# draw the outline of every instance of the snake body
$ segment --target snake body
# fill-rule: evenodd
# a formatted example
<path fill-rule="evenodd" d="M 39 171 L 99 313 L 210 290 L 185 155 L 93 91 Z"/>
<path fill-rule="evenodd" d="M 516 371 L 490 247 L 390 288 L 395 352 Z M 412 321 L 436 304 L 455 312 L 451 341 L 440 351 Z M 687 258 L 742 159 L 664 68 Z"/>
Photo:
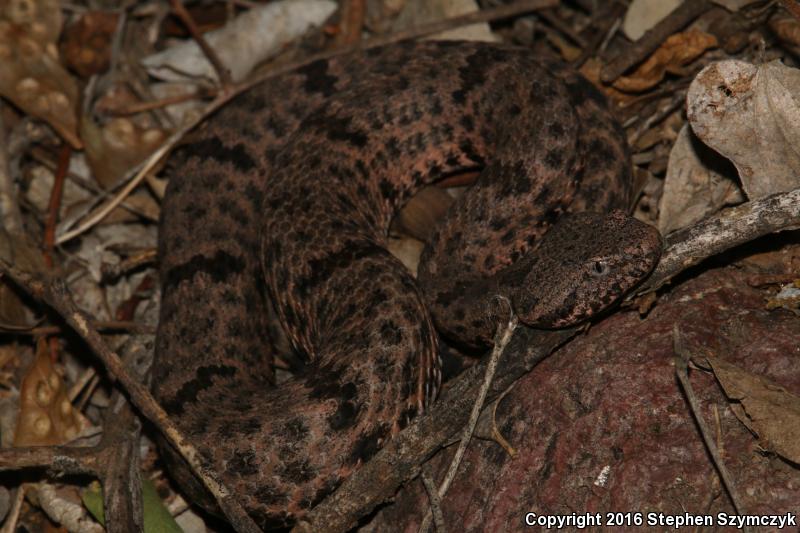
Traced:
<path fill-rule="evenodd" d="M 658 232 L 624 215 L 631 193 L 629 161 L 623 134 L 609 114 L 601 95 L 581 76 L 556 64 L 536 62 L 525 49 L 478 43 L 405 43 L 311 64 L 253 88 L 224 107 L 184 149 L 163 203 L 159 248 L 162 302 L 154 376 L 155 394 L 198 448 L 204 465 L 219 474 L 262 528 L 288 526 L 331 492 L 435 397 L 440 379 L 435 327 L 457 343 L 487 346 L 503 313 L 493 296 L 506 295 L 523 322 L 540 327 L 562 327 L 589 318 L 618 299 L 650 271 L 661 253 Z M 456 202 L 423 251 L 418 281 L 385 249 L 388 227 L 396 211 L 421 187 L 452 171 L 482 167 L 478 182 Z M 289 381 L 273 387 L 272 350 L 266 313 L 269 300 L 303 364 Z M 200 487 L 175 458 L 174 476 L 187 491 L 204 501 Z"/>

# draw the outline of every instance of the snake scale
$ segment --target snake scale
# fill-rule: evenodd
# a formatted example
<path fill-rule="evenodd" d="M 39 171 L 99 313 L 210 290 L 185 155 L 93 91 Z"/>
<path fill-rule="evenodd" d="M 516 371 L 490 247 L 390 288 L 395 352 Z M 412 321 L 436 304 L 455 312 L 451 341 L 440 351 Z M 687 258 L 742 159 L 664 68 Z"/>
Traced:
<path fill-rule="evenodd" d="M 289 526 L 332 491 L 435 398 L 440 380 L 436 329 L 466 346 L 487 346 L 503 313 L 493 297 L 505 294 L 522 321 L 535 327 L 562 327 L 589 318 L 616 301 L 649 273 L 660 256 L 661 240 L 656 230 L 623 214 L 631 195 L 630 163 L 623 134 L 609 114 L 602 96 L 578 73 L 553 63 L 536 61 L 527 50 L 499 45 L 458 42 L 401 43 L 311 64 L 253 88 L 226 105 L 181 152 L 164 199 L 159 244 L 162 301 L 154 375 L 155 394 L 200 451 L 202 464 L 220 474 L 258 524 L 266 528 Z M 420 187 L 456 170 L 481 167 L 480 179 L 451 208 L 423 252 L 418 281 L 385 249 L 389 225 L 394 214 Z M 289 381 L 273 387 L 272 352 L 266 305 L 272 304 L 303 365 Z M 209 500 L 191 474 L 172 456 L 173 475 L 200 502 Z"/>

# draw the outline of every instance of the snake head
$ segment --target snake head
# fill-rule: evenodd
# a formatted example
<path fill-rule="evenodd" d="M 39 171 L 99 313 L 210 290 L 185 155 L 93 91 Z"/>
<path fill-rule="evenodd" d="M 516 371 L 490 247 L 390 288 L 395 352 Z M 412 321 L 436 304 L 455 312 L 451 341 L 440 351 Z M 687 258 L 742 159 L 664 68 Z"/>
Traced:
<path fill-rule="evenodd" d="M 659 260 L 663 246 L 661 236 L 656 229 L 627 215 L 621 211 L 616 210 L 606 214 L 586 213 L 566 215 L 547 232 L 535 249 L 522 260 L 523 265 L 514 265 L 517 286 L 511 296 L 514 308 L 521 321 L 533 327 L 548 328 L 567 327 L 589 319 L 608 308 L 647 277 Z"/>

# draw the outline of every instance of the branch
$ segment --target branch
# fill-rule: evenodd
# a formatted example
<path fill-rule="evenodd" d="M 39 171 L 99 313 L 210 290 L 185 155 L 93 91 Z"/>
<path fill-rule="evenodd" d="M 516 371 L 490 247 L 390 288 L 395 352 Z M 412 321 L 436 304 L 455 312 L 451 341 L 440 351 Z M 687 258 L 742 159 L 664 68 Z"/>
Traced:
<path fill-rule="evenodd" d="M 654 272 L 640 289 L 639 294 L 656 290 L 682 271 L 724 251 L 766 235 L 788 230 L 800 229 L 800 188 L 788 192 L 778 193 L 771 196 L 749 202 L 727 209 L 692 226 L 672 233 L 665 238 L 665 250 Z"/>

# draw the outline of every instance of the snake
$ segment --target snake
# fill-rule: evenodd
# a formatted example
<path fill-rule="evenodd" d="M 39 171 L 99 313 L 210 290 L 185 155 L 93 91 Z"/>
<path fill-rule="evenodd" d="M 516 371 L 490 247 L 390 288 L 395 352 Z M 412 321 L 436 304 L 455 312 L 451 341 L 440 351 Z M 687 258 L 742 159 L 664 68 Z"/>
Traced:
<path fill-rule="evenodd" d="M 555 61 L 534 58 L 530 50 L 501 44 L 432 41 L 399 43 L 314 62 L 254 86 L 221 108 L 182 146 L 169 166 L 170 180 L 163 200 L 159 237 L 160 313 L 153 374 L 154 394 L 196 448 L 202 468 L 215 473 L 262 529 L 288 527 L 303 517 L 434 401 L 441 383 L 440 338 L 467 349 L 490 346 L 498 323 L 510 315 L 497 296 L 506 297 L 522 323 L 539 328 L 561 328 L 597 317 L 645 278 L 660 258 L 662 238 L 654 228 L 627 215 L 633 192 L 631 163 L 623 131 L 615 121 L 601 92 L 575 71 Z M 389 226 L 396 213 L 420 188 L 460 171 L 480 169 L 478 180 L 455 201 L 424 247 L 416 279 L 387 249 Z M 200 505 L 213 510 L 213 502 L 176 453 L 167 449 L 164 457 L 177 484 Z M 276 327 L 275 318 L 294 349 L 291 378 L 276 385 L 274 366 Z"/>

